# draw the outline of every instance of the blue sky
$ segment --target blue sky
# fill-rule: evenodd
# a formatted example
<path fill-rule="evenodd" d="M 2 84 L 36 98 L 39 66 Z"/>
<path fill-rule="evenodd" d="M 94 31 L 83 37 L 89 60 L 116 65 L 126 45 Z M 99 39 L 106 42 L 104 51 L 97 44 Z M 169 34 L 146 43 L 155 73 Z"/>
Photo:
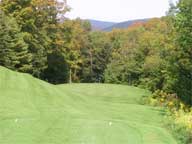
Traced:
<path fill-rule="evenodd" d="M 67 0 L 68 5 L 71 7 L 71 11 L 67 14 L 67 17 L 74 18 L 79 17 L 83 19 L 93 19 L 106 21 L 110 21 L 119 22 L 128 20 L 144 18 L 159 17 L 164 16 L 166 12 L 169 8 L 169 0 Z M 171 0 L 174 2 L 177 0 Z"/>

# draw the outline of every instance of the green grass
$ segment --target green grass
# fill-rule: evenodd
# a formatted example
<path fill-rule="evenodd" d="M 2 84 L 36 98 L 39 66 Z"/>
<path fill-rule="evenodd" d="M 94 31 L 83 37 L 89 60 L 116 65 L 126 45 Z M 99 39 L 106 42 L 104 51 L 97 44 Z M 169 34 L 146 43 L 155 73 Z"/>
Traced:
<path fill-rule="evenodd" d="M 17 73 L 4 68 L 0 66 L 0 144 L 175 144 L 176 142 L 173 138 L 162 125 L 163 113 L 162 109 L 155 108 L 148 106 L 140 105 L 138 101 L 144 95 L 150 95 L 148 91 L 133 87 L 119 85 L 101 84 L 81 84 L 61 85 L 55 86 L 36 79 L 29 75 Z"/>

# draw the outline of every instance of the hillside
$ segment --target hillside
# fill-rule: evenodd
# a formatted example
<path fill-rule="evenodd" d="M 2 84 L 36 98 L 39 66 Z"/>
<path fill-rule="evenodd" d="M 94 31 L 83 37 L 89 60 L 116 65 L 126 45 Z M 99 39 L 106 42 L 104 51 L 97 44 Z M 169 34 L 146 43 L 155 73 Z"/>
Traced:
<path fill-rule="evenodd" d="M 93 31 L 97 30 L 106 31 L 111 31 L 116 28 L 117 29 L 123 29 L 127 28 L 133 24 L 137 22 L 146 22 L 151 19 L 145 19 L 131 20 L 118 23 L 116 22 L 110 22 L 102 21 L 94 20 L 90 19 L 89 22 L 91 23 L 92 29 Z"/>
<path fill-rule="evenodd" d="M 136 20 L 132 20 L 118 23 L 103 29 L 101 30 L 106 31 L 112 31 L 114 29 L 123 29 L 127 28 L 133 24 L 137 22 L 146 22 L 150 19 L 140 19 Z"/>
<path fill-rule="evenodd" d="M 113 25 L 117 23 L 113 22 L 106 22 L 104 21 L 92 20 L 90 18 L 89 22 L 91 23 L 92 29 L 93 30 L 102 30 L 109 27 L 113 26 Z"/>
<path fill-rule="evenodd" d="M 161 123 L 162 119 L 163 110 L 139 104 L 139 100 L 142 96 L 151 94 L 148 91 L 133 87 L 119 85 L 101 84 L 81 84 L 61 85 L 55 86 L 34 78 L 30 75 L 13 72 L 0 66 L 0 143 L 3 144 L 71 144 L 158 144 L 174 144 L 176 143 L 172 136 L 164 129 Z"/>

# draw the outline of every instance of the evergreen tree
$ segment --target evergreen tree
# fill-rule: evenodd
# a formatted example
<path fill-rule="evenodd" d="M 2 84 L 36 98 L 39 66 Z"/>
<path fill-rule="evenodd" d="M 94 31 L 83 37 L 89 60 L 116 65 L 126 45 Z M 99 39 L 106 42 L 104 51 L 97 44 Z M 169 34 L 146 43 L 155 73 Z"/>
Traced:
<path fill-rule="evenodd" d="M 18 25 L 17 24 L 15 19 L 11 17 L 6 16 L 1 10 L 0 13 L 0 65 L 4 66 L 13 70 L 24 72 L 30 71 L 31 67 L 31 55 L 29 52 L 28 45 L 24 42 L 23 37 L 24 39 L 24 33 L 21 33 Z"/>
<path fill-rule="evenodd" d="M 52 39 L 51 39 L 54 32 L 51 31 L 51 28 L 56 26 L 58 22 L 57 18 L 58 14 L 62 15 L 66 11 L 65 7 L 65 3 L 61 3 L 54 0 L 44 1 L 46 0 L 27 0 L 23 1 L 19 0 L 2 0 L 0 5 L 2 10 L 8 15 L 15 17 L 17 22 L 21 28 L 21 31 L 25 33 L 24 41 L 28 44 L 30 53 L 32 54 L 32 68 L 30 72 L 32 74 L 37 77 L 41 77 L 42 73 L 47 66 L 47 54 L 49 50 L 53 48 L 51 44 L 52 43 Z"/>

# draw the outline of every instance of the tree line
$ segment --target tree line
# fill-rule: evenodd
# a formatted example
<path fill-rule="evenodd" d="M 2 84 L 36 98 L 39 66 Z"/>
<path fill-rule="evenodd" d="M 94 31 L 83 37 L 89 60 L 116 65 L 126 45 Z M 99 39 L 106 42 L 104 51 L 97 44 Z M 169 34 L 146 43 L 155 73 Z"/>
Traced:
<path fill-rule="evenodd" d="M 62 3 L 55 0 L 43 1 L 45 0 L 1 0 L 0 5 L 0 65 L 7 67 L 13 70 L 30 74 L 36 77 L 47 81 L 54 84 L 58 84 L 72 82 L 82 82 L 89 83 L 93 82 L 125 84 L 143 87 L 152 91 L 161 90 L 170 93 L 176 93 L 178 97 L 188 104 L 192 104 L 192 12 L 192 0 L 180 0 L 176 6 L 172 5 L 166 17 L 150 19 L 148 22 L 141 22 L 135 23 L 127 29 L 115 29 L 111 32 L 91 31 L 91 26 L 88 21 L 79 19 L 72 20 L 65 18 L 65 14 L 69 9 L 66 3 Z"/>

